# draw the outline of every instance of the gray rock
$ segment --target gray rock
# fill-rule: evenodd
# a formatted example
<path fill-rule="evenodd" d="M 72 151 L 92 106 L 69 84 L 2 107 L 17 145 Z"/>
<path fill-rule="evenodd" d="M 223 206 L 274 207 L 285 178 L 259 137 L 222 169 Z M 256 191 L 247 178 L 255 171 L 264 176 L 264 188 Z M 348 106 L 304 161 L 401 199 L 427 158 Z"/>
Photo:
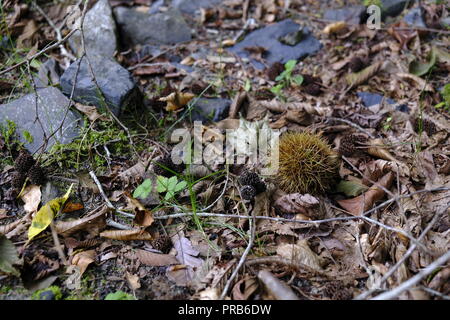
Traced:
<path fill-rule="evenodd" d="M 383 95 L 378 94 L 374 93 L 364 92 L 358 92 L 357 94 L 360 99 L 361 99 L 364 106 L 366 107 L 370 107 L 381 103 L 383 99 Z M 403 112 L 409 112 L 409 110 L 408 106 L 403 104 L 396 107 L 397 110 Z M 397 102 L 389 98 L 386 98 L 385 101 L 389 104 L 396 104 Z"/>
<path fill-rule="evenodd" d="M 247 35 L 244 40 L 238 43 L 229 49 L 230 51 L 235 53 L 244 58 L 249 58 L 250 55 L 246 48 L 255 46 L 264 47 L 266 51 L 263 57 L 266 60 L 271 64 L 275 62 L 285 63 L 292 59 L 298 60 L 315 53 L 321 49 L 322 45 L 312 34 L 307 28 L 303 28 L 303 36 L 300 42 L 294 46 L 287 45 L 280 42 L 280 39 L 291 33 L 295 33 L 300 29 L 300 25 L 294 22 L 290 18 L 282 21 L 254 31 Z M 255 67 L 259 69 L 263 69 L 264 65 L 257 61 L 252 59 L 252 62 Z"/>
<path fill-rule="evenodd" d="M 231 100 L 218 98 L 214 98 L 210 99 L 206 98 L 200 98 L 193 106 L 193 110 L 191 114 L 191 121 L 201 121 L 205 122 L 212 121 L 216 122 L 224 119 L 228 116 L 229 108 L 231 104 Z"/>
<path fill-rule="evenodd" d="M 142 44 L 140 45 L 151 44 L 173 44 L 191 40 L 191 31 L 189 27 L 180 12 L 176 8 L 163 13 L 157 13 L 153 14 L 137 11 L 133 9 L 124 7 L 115 7 L 114 14 L 121 34 L 126 43 L 133 45 Z"/>
<path fill-rule="evenodd" d="M 349 6 L 338 9 L 333 9 L 327 10 L 324 14 L 324 19 L 335 21 L 344 21 L 351 24 L 359 24 L 363 23 L 367 15 L 366 11 L 366 7 L 362 5 L 357 5 L 353 6 Z"/>
<path fill-rule="evenodd" d="M 60 77 L 62 72 L 56 60 L 52 58 L 50 58 L 40 66 L 37 77 L 34 77 L 35 83 L 37 88 L 44 88 L 50 86 L 54 86 L 59 85 L 60 81 Z"/>
<path fill-rule="evenodd" d="M 86 14 L 83 26 L 85 42 L 86 54 L 95 54 L 108 57 L 112 57 L 117 49 L 118 42 L 117 39 L 117 28 L 113 16 L 111 7 L 108 0 L 99 0 Z M 79 58 L 82 54 L 81 37 L 81 32 L 77 32 L 70 38 L 69 42 L 72 49 Z"/>
<path fill-rule="evenodd" d="M 381 0 L 382 2 L 382 16 L 383 18 L 390 17 L 394 17 L 399 15 L 404 10 L 408 3 L 412 3 L 415 1 L 413 0 Z"/>
<path fill-rule="evenodd" d="M 179 9 L 182 12 L 188 14 L 193 14 L 198 10 L 201 8 L 210 8 L 218 5 L 224 0 L 173 0 L 172 3 L 172 7 Z"/>
<path fill-rule="evenodd" d="M 39 295 L 39 300 L 55 300 L 55 298 L 56 298 L 54 293 L 50 290 L 48 290 L 41 292 Z"/>
<path fill-rule="evenodd" d="M 36 94 L 32 93 L 6 104 L 0 105 L 0 122 L 4 125 L 7 119 L 13 121 L 17 127 L 17 133 L 20 139 L 28 150 L 33 153 L 39 149 L 44 141 L 44 131 L 47 137 L 57 129 L 65 118 L 63 125 L 49 141 L 47 149 L 55 143 L 55 139 L 59 142 L 64 144 L 69 143 L 79 135 L 79 126 L 81 122 L 81 115 L 70 110 L 65 117 L 65 111 L 69 105 L 69 101 L 57 88 L 51 87 L 37 90 L 37 111 L 40 122 L 36 121 Z M 27 142 L 23 134 L 24 130 L 28 131 L 34 139 L 31 143 Z M 42 129 L 40 123 L 42 124 Z"/>
<path fill-rule="evenodd" d="M 73 100 L 85 104 L 90 104 L 94 105 L 102 112 L 106 112 L 105 103 L 115 115 L 119 116 L 122 110 L 131 104 L 136 103 L 139 95 L 137 87 L 130 73 L 115 61 L 111 58 L 106 58 L 99 56 L 90 56 L 89 60 L 91 64 L 98 86 L 96 86 L 89 68 L 86 57 L 82 58 L 74 91 Z M 70 97 L 76 73 L 80 60 L 77 60 L 68 67 L 61 78 L 61 85 L 63 93 Z M 98 89 L 103 93 L 104 101 Z"/>
<path fill-rule="evenodd" d="M 414 27 L 425 28 L 427 27 L 424 18 L 422 9 L 419 7 L 411 9 L 406 15 L 405 14 L 404 20 L 407 24 Z"/>
<path fill-rule="evenodd" d="M 441 26 L 444 28 L 450 28 L 450 16 L 448 17 L 444 18 L 443 17 L 440 21 Z"/>

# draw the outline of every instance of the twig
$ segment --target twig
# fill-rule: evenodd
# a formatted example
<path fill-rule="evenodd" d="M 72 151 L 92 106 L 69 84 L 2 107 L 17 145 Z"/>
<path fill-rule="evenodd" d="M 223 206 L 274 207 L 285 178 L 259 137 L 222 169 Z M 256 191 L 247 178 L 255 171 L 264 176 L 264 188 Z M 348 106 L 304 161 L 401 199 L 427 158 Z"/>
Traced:
<path fill-rule="evenodd" d="M 362 132 L 366 134 L 373 139 L 375 139 L 375 137 L 369 132 L 358 125 L 348 120 L 334 117 L 327 117 L 327 120 L 330 120 L 342 122 L 347 124 L 352 127 L 353 127 Z"/>
<path fill-rule="evenodd" d="M 54 243 L 54 246 L 58 254 L 60 259 L 62 260 L 64 265 L 67 265 L 67 260 L 62 249 L 61 245 L 59 241 L 57 232 L 54 226 L 54 222 L 52 221 L 50 224 L 51 231 Z"/>
<path fill-rule="evenodd" d="M 399 286 L 389 291 L 379 295 L 370 300 L 387 300 L 395 298 L 402 293 L 421 281 L 425 277 L 435 271 L 435 269 L 450 260 L 450 250 L 443 255 L 418 273 L 415 276 L 404 282 Z"/>
<path fill-rule="evenodd" d="M 106 225 L 108 225 L 108 226 L 122 230 L 130 230 L 133 228 L 131 227 L 117 222 L 110 219 L 107 219 L 106 221 Z"/>
<path fill-rule="evenodd" d="M 417 247 L 416 243 L 413 243 L 408 250 L 398 262 L 379 280 L 378 287 L 379 287 L 392 276 L 397 269 L 405 262 L 414 251 Z M 447 207 L 440 213 L 436 214 L 427 226 L 420 235 L 416 241 L 421 241 L 436 222 L 439 218 L 449 207 Z M 357 300 L 361 300 L 365 299 L 371 295 L 371 294 L 377 290 L 377 287 L 367 291 L 361 294 L 354 299 Z"/>
<path fill-rule="evenodd" d="M 420 288 L 425 291 L 433 295 L 435 295 L 443 299 L 444 300 L 450 300 L 450 296 L 446 295 L 443 294 L 437 291 L 427 287 L 423 286 L 420 287 Z"/>

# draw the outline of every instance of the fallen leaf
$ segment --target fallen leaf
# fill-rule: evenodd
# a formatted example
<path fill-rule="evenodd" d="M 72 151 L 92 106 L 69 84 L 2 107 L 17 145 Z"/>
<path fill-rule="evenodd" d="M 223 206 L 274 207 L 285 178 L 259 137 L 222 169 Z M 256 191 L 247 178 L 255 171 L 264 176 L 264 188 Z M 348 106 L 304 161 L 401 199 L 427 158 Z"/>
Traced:
<path fill-rule="evenodd" d="M 322 269 L 319 258 L 309 247 L 307 240 L 299 240 L 294 244 L 287 244 L 285 243 L 278 246 L 277 250 L 277 254 L 281 257 L 288 260 L 301 265 L 305 265 L 317 271 L 322 271 Z"/>
<path fill-rule="evenodd" d="M 19 260 L 16 249 L 13 243 L 3 235 L 0 235 L 0 270 L 3 272 L 12 274 L 17 276 L 21 276 L 17 269 L 12 265 L 17 264 Z"/>
<path fill-rule="evenodd" d="M 370 141 L 370 146 L 367 150 L 367 153 L 375 157 L 386 160 L 393 161 L 397 161 L 389 152 L 389 151 L 384 148 L 384 142 L 380 139 L 374 139 Z"/>
<path fill-rule="evenodd" d="M 55 224 L 55 228 L 58 234 L 62 235 L 67 236 L 75 232 L 82 230 L 88 231 L 94 229 L 99 230 L 106 225 L 106 215 L 110 209 L 104 206 L 99 212 L 91 214 L 83 218 L 71 221 L 57 221 Z"/>
<path fill-rule="evenodd" d="M 100 236 L 103 237 L 116 240 L 128 241 L 135 240 L 152 240 L 152 237 L 149 232 L 146 231 L 139 228 L 135 229 L 127 230 L 110 230 L 104 231 L 100 233 Z"/>
<path fill-rule="evenodd" d="M 195 96 L 194 94 L 188 93 L 181 93 L 177 91 L 176 91 L 165 97 L 160 98 L 159 101 L 163 101 L 167 103 L 166 107 L 166 111 L 176 111 L 182 108 L 188 104 Z"/>
<path fill-rule="evenodd" d="M 95 261 L 95 257 L 96 255 L 95 250 L 86 250 L 88 251 L 83 251 L 78 253 L 73 256 L 71 264 L 76 266 L 79 267 L 81 276 L 84 272 L 85 272 L 87 268 L 91 263 Z"/>
<path fill-rule="evenodd" d="M 350 196 L 354 197 L 359 195 L 364 192 L 367 191 L 368 187 L 358 182 L 352 180 L 348 181 L 343 180 L 337 185 L 336 190 L 337 192 L 341 192 L 345 194 L 346 196 Z"/>
<path fill-rule="evenodd" d="M 125 277 L 131 289 L 134 291 L 140 288 L 141 286 L 139 279 L 139 276 L 132 274 L 128 272 L 127 271 Z"/>
<path fill-rule="evenodd" d="M 21 197 L 24 202 L 24 208 L 25 212 L 33 212 L 37 211 L 39 205 L 41 200 L 41 190 L 39 186 L 35 185 L 28 185 L 24 190 Z"/>
<path fill-rule="evenodd" d="M 239 281 L 235 284 L 233 288 L 232 293 L 233 300 L 249 300 L 250 296 L 259 288 L 258 282 L 255 277 L 246 276 L 245 278 Z"/>
<path fill-rule="evenodd" d="M 366 68 L 359 72 L 355 73 L 351 73 L 346 76 L 346 80 L 349 86 L 353 88 L 359 86 L 359 85 L 364 83 L 367 81 L 376 74 L 378 73 L 382 66 L 382 62 L 378 62 Z"/>
<path fill-rule="evenodd" d="M 51 200 L 44 205 L 36 214 L 33 219 L 30 227 L 28 231 L 28 241 L 32 240 L 34 237 L 43 231 L 50 225 L 53 220 L 55 216 L 62 207 L 68 198 L 71 192 L 73 185 L 73 183 L 63 197 Z"/>
<path fill-rule="evenodd" d="M 374 185 L 367 191 L 363 194 L 355 198 L 348 199 L 342 200 L 337 200 L 340 206 L 346 210 L 351 214 L 355 216 L 360 216 L 364 212 L 371 208 L 375 202 L 382 199 L 385 195 L 385 191 L 378 186 Z M 394 175 L 391 171 L 378 181 L 378 184 L 382 186 L 388 190 L 391 185 L 394 179 Z"/>
<path fill-rule="evenodd" d="M 323 29 L 323 33 L 328 34 L 332 34 L 339 33 L 345 29 L 346 29 L 347 25 L 346 22 L 342 21 L 340 21 L 333 23 L 329 24 Z"/>
<path fill-rule="evenodd" d="M 296 214 L 299 213 L 304 214 L 311 217 L 315 215 L 314 211 L 318 210 L 319 204 L 319 200 L 315 197 L 309 194 L 292 193 L 294 194 L 288 194 L 281 197 L 275 202 L 275 206 L 282 210 L 283 212 Z"/>
<path fill-rule="evenodd" d="M 92 122 L 94 122 L 99 119 L 103 121 L 107 121 L 108 119 L 107 115 L 101 114 L 99 113 L 97 108 L 94 106 L 90 106 L 84 105 L 80 103 L 75 103 L 75 106 L 77 110 L 78 110 L 88 117 L 88 119 Z"/>
<path fill-rule="evenodd" d="M 179 264 L 179 262 L 176 258 L 175 256 L 168 254 L 160 254 L 147 251 L 139 249 L 137 249 L 135 253 L 137 258 L 138 258 L 141 263 L 150 266 L 163 266 Z"/>
<path fill-rule="evenodd" d="M 196 257 L 199 255 L 199 251 L 194 248 L 190 240 L 183 236 L 180 237 L 177 233 L 172 237 L 174 248 L 176 249 L 177 253 L 176 257 L 182 264 L 193 267 L 197 267 L 202 266 L 203 260 Z"/>
<path fill-rule="evenodd" d="M 427 74 L 435 64 L 436 62 L 436 52 L 433 48 L 427 58 L 427 62 L 420 62 L 416 60 L 411 62 L 409 66 L 409 72 L 417 76 L 421 76 Z"/>
<path fill-rule="evenodd" d="M 68 213 L 76 211 L 78 211 L 84 208 L 83 204 L 81 203 L 67 202 L 69 203 L 66 203 L 63 210 L 61 211 L 64 213 Z"/>

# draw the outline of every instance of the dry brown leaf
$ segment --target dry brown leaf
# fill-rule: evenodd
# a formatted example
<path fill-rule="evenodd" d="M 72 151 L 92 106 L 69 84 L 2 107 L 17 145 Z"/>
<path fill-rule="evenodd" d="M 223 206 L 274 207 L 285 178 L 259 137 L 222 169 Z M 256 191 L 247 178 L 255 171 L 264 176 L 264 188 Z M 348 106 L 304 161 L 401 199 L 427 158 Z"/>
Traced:
<path fill-rule="evenodd" d="M 179 262 L 176 258 L 175 256 L 168 254 L 161 254 L 145 251 L 146 250 L 137 249 L 136 252 L 136 256 L 142 264 L 144 264 L 150 266 L 163 266 L 179 264 Z"/>
<path fill-rule="evenodd" d="M 351 214 L 355 216 L 360 216 L 364 212 L 371 208 L 375 202 L 382 199 L 385 195 L 385 191 L 378 186 L 374 185 L 367 191 L 363 194 L 357 197 L 349 199 L 342 200 L 338 200 L 339 205 L 346 210 Z M 394 178 L 394 175 L 391 171 L 381 178 L 377 183 L 387 189 L 391 186 Z"/>
<path fill-rule="evenodd" d="M 376 74 L 378 73 L 378 72 L 381 68 L 383 64 L 382 62 L 377 62 L 372 65 L 366 68 L 359 72 L 346 75 L 346 80 L 349 86 L 352 88 L 359 86 L 359 85 L 364 83 L 367 81 Z"/>
<path fill-rule="evenodd" d="M 83 274 L 91 263 L 95 261 L 95 257 L 96 255 L 95 250 L 86 250 L 88 251 L 83 251 L 78 253 L 73 256 L 71 264 L 78 266 L 80 270 L 80 274 Z"/>
<path fill-rule="evenodd" d="M 176 283 L 177 285 L 182 286 L 187 286 L 191 280 L 191 277 L 188 269 L 187 266 L 183 265 L 177 265 L 173 266 L 169 266 L 166 271 L 166 275 L 168 279 Z"/>
<path fill-rule="evenodd" d="M 16 44 L 17 48 L 22 48 L 31 47 L 32 43 L 32 39 L 34 35 L 38 30 L 36 23 L 32 18 L 30 21 L 29 19 L 21 35 L 17 38 L 17 42 Z"/>
<path fill-rule="evenodd" d="M 24 190 L 21 197 L 24 202 L 24 208 L 25 212 L 29 213 L 36 212 L 40 203 L 41 199 L 41 190 L 39 186 L 35 185 L 28 185 Z"/>
<path fill-rule="evenodd" d="M 176 111 L 182 108 L 188 104 L 195 96 L 194 94 L 181 92 L 176 91 L 165 97 L 160 98 L 159 101 L 163 101 L 167 103 L 166 107 L 166 111 Z"/>
<path fill-rule="evenodd" d="M 127 271 L 125 277 L 130 287 L 130 289 L 134 291 L 140 288 L 141 286 L 139 279 L 139 276 L 132 274 L 128 272 Z"/>
<path fill-rule="evenodd" d="M 256 278 L 254 277 L 246 276 L 245 278 L 237 282 L 234 286 L 232 290 L 232 294 L 233 300 L 248 300 L 253 293 L 257 290 L 259 286 Z"/>
<path fill-rule="evenodd" d="M 384 144 L 382 140 L 383 139 L 374 139 L 370 141 L 370 146 L 367 150 L 367 153 L 375 157 L 390 161 L 398 161 L 389 153 L 390 152 L 383 147 Z"/>
<path fill-rule="evenodd" d="M 346 22 L 342 21 L 340 21 L 333 23 L 329 24 L 323 29 L 323 33 L 328 34 L 332 34 L 339 33 L 345 30 L 347 26 Z"/>
<path fill-rule="evenodd" d="M 108 119 L 107 115 L 101 114 L 99 113 L 97 108 L 94 106 L 90 106 L 84 105 L 80 103 L 75 103 L 75 106 L 77 110 L 78 110 L 88 117 L 88 119 L 92 122 L 94 122 L 99 119 L 103 121 L 107 121 Z"/>
<path fill-rule="evenodd" d="M 83 204 L 81 203 L 79 203 L 69 202 L 65 204 L 63 209 L 62 212 L 64 213 L 68 213 L 80 210 L 84 208 Z"/>
<path fill-rule="evenodd" d="M 299 193 L 289 194 L 285 195 L 280 198 L 275 202 L 275 206 L 282 210 L 283 212 L 296 214 L 299 213 L 304 214 L 310 217 L 315 215 L 314 211 L 318 210 L 319 204 L 319 200 L 315 197 L 309 194 L 305 194 L 303 195 Z"/>
<path fill-rule="evenodd" d="M 58 234 L 63 234 L 61 235 L 67 236 L 71 234 L 80 230 L 86 230 L 91 232 L 96 233 L 106 225 L 106 215 L 110 209 L 104 206 L 99 212 L 91 214 L 83 218 L 71 221 L 57 221 L 55 224 L 55 228 Z"/>
<path fill-rule="evenodd" d="M 147 227 L 153 224 L 154 220 L 152 211 L 148 210 L 135 210 L 135 214 L 136 213 L 133 221 L 138 225 L 143 227 Z"/>
<path fill-rule="evenodd" d="M 278 246 L 277 250 L 277 254 L 281 257 L 288 260 L 300 265 L 305 265 L 317 271 L 322 271 L 322 269 L 319 257 L 310 249 L 307 240 L 299 240 L 294 244 L 282 244 Z"/>
<path fill-rule="evenodd" d="M 269 294 L 276 300 L 299 300 L 295 293 L 283 282 L 273 275 L 270 271 L 266 270 L 261 270 L 258 274 L 258 278 L 264 285 Z"/>
<path fill-rule="evenodd" d="M 153 239 L 149 232 L 146 231 L 139 228 L 135 229 L 127 230 L 107 230 L 100 233 L 100 236 L 103 237 L 116 240 L 128 241 L 135 240 L 151 240 Z"/>

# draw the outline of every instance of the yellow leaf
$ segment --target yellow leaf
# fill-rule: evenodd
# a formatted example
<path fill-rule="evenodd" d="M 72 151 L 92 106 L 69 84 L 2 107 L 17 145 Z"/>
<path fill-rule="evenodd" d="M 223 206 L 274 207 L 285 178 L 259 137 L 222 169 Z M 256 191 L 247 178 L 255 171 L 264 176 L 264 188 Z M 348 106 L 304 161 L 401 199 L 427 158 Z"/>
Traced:
<path fill-rule="evenodd" d="M 166 109 L 168 111 L 176 111 L 182 108 L 187 105 L 189 101 L 193 99 L 195 95 L 191 93 L 184 93 L 176 91 L 165 97 L 160 98 L 159 101 L 163 101 L 167 102 Z"/>
<path fill-rule="evenodd" d="M 32 240 L 34 237 L 43 231 L 49 226 L 60 209 L 64 204 L 68 198 L 72 189 L 73 183 L 63 197 L 54 199 L 49 201 L 43 206 L 41 208 L 36 214 L 33 219 L 30 227 L 28 231 L 28 241 Z"/>
<path fill-rule="evenodd" d="M 332 34 L 337 33 L 343 30 L 348 25 L 343 21 L 339 21 L 328 25 L 324 28 L 323 33 L 328 34 Z"/>

